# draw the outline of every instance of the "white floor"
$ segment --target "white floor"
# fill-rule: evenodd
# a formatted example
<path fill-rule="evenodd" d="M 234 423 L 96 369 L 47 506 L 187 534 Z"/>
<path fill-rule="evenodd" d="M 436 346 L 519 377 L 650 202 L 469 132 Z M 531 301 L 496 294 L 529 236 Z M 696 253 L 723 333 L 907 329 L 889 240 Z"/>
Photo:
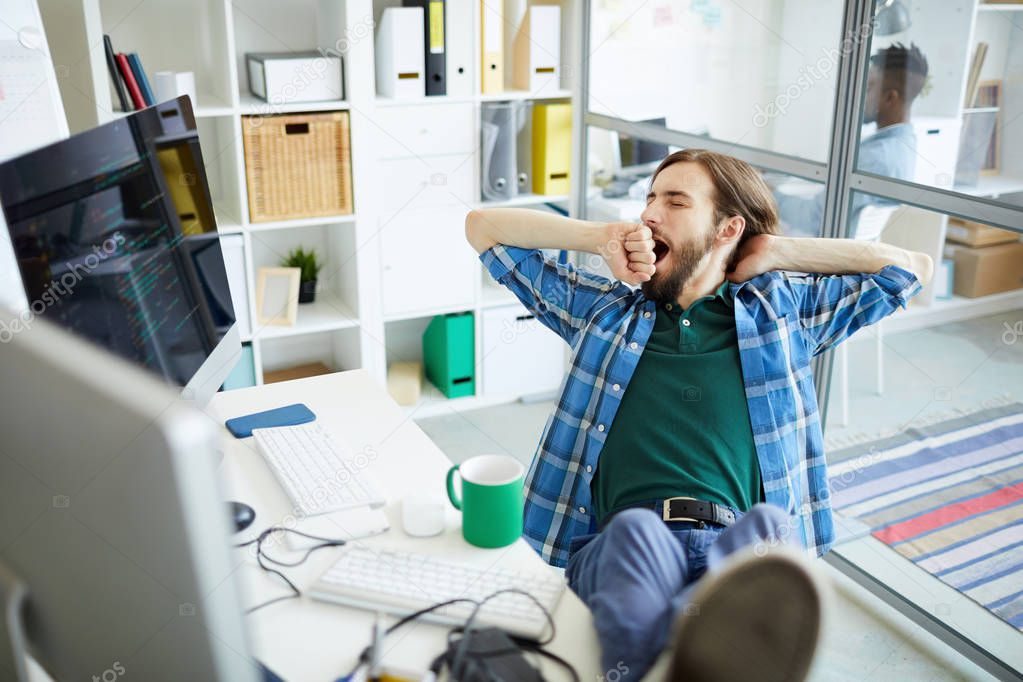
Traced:
<path fill-rule="evenodd" d="M 1023 401 L 1023 339 L 1003 334 L 1023 319 L 1022 311 L 928 329 L 889 335 L 885 339 L 885 392 L 878 396 L 873 381 L 873 342 L 850 342 L 850 423 L 844 427 L 828 427 L 827 440 L 890 430 L 920 419 L 981 405 L 987 399 L 1011 396 Z M 822 563 L 834 580 L 836 591 L 813 680 L 922 680 L 993 679 L 986 673 L 913 624 L 878 599 Z M 529 404 L 517 403 L 423 419 L 417 422 L 456 463 L 476 454 L 497 453 L 511 454 L 528 465 L 553 404 L 550 400 Z"/>

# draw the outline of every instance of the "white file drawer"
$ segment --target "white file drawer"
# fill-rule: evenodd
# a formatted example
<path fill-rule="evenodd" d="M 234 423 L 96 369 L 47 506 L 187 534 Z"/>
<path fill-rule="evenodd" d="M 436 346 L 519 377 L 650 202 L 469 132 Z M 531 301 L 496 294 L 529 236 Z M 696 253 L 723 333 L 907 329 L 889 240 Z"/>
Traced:
<path fill-rule="evenodd" d="M 481 360 L 482 362 L 481 391 L 483 395 L 526 395 L 554 390 L 561 384 L 565 371 L 566 345 L 558 335 L 544 326 L 521 304 L 515 303 L 481 311 Z"/>
<path fill-rule="evenodd" d="M 447 154 L 470 154 L 475 148 L 474 143 L 476 139 L 473 115 L 473 103 L 457 103 L 401 105 L 377 107 L 374 119 L 368 126 L 375 131 L 375 154 L 378 159 L 382 159 Z"/>
<path fill-rule="evenodd" d="M 475 162 L 463 155 L 448 155 L 417 158 L 395 159 L 380 161 L 378 165 L 379 177 L 377 199 L 384 215 L 398 211 L 451 206 L 461 207 L 464 213 L 468 211 L 467 204 L 473 203 L 473 190 Z"/>
<path fill-rule="evenodd" d="M 479 270 L 477 255 L 464 237 L 465 207 L 452 207 L 416 210 L 402 210 L 392 217 L 389 213 L 381 217 L 381 270 L 383 315 L 388 316 L 451 307 L 472 307 L 474 300 L 474 288 Z"/>

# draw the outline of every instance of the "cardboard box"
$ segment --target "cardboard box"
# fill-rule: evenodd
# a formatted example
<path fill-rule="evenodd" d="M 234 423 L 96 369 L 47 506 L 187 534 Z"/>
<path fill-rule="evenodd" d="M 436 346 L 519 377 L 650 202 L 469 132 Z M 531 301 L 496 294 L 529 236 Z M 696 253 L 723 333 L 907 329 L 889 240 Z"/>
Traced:
<path fill-rule="evenodd" d="M 420 399 L 422 387 L 423 366 L 421 362 L 410 361 L 406 362 L 394 362 L 387 369 L 387 389 L 392 398 L 400 405 L 406 406 L 415 405 Z"/>
<path fill-rule="evenodd" d="M 976 248 L 960 247 L 955 249 L 954 282 L 954 295 L 971 298 L 1023 288 L 1023 242 L 1011 243 Z"/>
<path fill-rule="evenodd" d="M 315 362 L 272 371 L 264 372 L 264 384 L 268 384 L 328 374 L 334 371 L 321 362 Z"/>
<path fill-rule="evenodd" d="M 946 240 L 963 244 L 972 247 L 980 247 L 1016 241 L 1020 240 L 1020 234 L 1012 231 L 996 228 L 980 223 L 953 218 L 949 218 L 947 227 Z"/>

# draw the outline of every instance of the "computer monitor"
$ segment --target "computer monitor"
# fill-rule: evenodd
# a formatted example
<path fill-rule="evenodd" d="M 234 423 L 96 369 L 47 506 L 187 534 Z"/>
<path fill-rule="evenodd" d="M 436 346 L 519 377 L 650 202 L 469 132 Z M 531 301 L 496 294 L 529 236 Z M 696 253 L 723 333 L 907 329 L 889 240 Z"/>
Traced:
<path fill-rule="evenodd" d="M 0 680 L 26 680 L 26 652 L 56 680 L 261 680 L 258 664 L 250 657 L 229 534 L 215 471 L 216 423 L 151 374 L 42 320 L 13 336 L 0 348 L 0 384 L 6 392 L 0 418 L 0 653 Z"/>
<path fill-rule="evenodd" d="M 619 133 L 619 141 L 621 165 L 623 170 L 635 167 L 641 167 L 645 168 L 652 165 L 654 167 L 668 155 L 668 145 L 635 138 Z M 639 123 L 647 123 L 663 127 L 666 126 L 666 117 L 658 117 L 637 121 Z"/>
<path fill-rule="evenodd" d="M 33 151 L 0 164 L 0 199 L 29 305 L 23 315 L 51 320 L 182 387 L 184 396 L 204 405 L 232 371 L 242 351 L 193 110 L 184 95 Z"/>

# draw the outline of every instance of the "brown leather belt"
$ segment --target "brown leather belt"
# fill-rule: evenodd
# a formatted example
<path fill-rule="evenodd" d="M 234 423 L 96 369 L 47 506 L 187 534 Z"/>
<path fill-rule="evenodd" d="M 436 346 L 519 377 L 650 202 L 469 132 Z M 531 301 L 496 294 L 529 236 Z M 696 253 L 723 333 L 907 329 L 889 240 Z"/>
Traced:
<path fill-rule="evenodd" d="M 709 523 L 725 526 L 732 526 L 736 520 L 735 513 L 728 507 L 712 502 L 689 497 L 673 497 L 664 499 L 633 504 L 617 509 L 606 517 L 600 525 L 599 531 L 603 529 L 615 515 L 626 509 L 635 508 L 648 508 L 658 513 L 665 522 L 691 522 L 700 524 Z"/>

